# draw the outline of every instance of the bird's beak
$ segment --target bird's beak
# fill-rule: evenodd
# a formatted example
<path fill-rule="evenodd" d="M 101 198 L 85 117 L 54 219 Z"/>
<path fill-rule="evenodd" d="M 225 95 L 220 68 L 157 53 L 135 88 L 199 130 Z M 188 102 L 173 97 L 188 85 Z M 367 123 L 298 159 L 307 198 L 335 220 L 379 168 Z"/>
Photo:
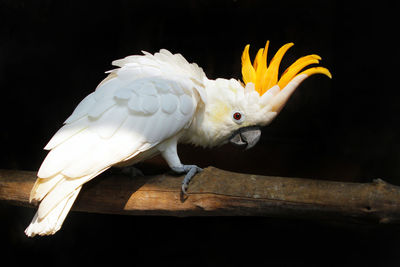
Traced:
<path fill-rule="evenodd" d="M 234 132 L 233 136 L 228 140 L 233 144 L 241 147 L 246 146 L 246 150 L 251 148 L 256 145 L 259 140 L 261 136 L 261 130 L 256 126 L 250 126 L 252 127 L 247 127 L 241 128 Z"/>

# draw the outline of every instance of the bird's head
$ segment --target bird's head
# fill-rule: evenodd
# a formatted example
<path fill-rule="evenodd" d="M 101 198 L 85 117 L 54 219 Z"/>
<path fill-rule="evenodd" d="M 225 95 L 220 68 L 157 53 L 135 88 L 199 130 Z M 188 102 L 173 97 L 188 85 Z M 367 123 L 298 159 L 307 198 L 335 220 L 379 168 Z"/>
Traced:
<path fill-rule="evenodd" d="M 242 67 L 243 83 L 234 79 L 228 80 L 224 79 L 208 80 L 206 85 L 207 97 L 204 114 L 201 119 L 203 128 L 206 129 L 205 134 L 208 140 L 207 146 L 211 146 L 225 143 L 229 141 L 233 144 L 246 147 L 246 149 L 253 147 L 258 141 L 261 135 L 260 127 L 267 125 L 276 117 L 298 85 L 308 77 L 318 73 L 323 74 L 331 78 L 331 74 L 328 69 L 321 67 L 314 67 L 302 70 L 311 64 L 317 64 L 322 58 L 315 54 L 306 56 L 300 58 L 287 68 L 278 79 L 279 67 L 281 61 L 285 53 L 294 43 L 289 43 L 281 47 L 269 63 L 267 61 L 267 55 L 269 42 L 267 42 L 265 48 L 261 48 L 258 52 L 253 63 L 251 63 L 249 52 L 249 44 L 245 48 L 242 57 Z"/>

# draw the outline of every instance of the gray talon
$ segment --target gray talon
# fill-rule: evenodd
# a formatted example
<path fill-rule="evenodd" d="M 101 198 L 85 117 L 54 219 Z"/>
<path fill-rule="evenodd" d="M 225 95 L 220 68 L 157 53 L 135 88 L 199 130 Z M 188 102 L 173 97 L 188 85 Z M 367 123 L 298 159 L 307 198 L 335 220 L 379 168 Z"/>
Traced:
<path fill-rule="evenodd" d="M 186 173 L 186 174 L 182 182 L 182 186 L 181 189 L 183 194 L 187 195 L 187 192 L 188 186 L 191 180 L 194 176 L 197 173 L 202 171 L 202 169 L 195 165 L 183 165 L 182 167 L 178 167 L 172 168 L 172 170 L 178 173 Z"/>
<path fill-rule="evenodd" d="M 186 195 L 187 195 L 186 189 L 187 191 L 188 185 L 183 183 L 182 182 L 182 186 L 181 189 L 183 194 Z"/>

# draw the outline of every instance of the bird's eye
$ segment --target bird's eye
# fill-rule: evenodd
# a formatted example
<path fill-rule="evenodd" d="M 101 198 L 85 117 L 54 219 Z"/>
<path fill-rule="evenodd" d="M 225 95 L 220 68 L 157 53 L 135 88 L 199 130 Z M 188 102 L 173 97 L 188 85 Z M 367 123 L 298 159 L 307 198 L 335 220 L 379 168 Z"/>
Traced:
<path fill-rule="evenodd" d="M 232 117 L 235 122 L 239 124 L 243 122 L 244 118 L 244 116 L 241 112 L 237 111 L 236 111 L 232 113 Z"/>
<path fill-rule="evenodd" d="M 241 118 L 241 113 L 237 112 L 233 114 L 233 118 L 236 120 L 240 120 Z"/>

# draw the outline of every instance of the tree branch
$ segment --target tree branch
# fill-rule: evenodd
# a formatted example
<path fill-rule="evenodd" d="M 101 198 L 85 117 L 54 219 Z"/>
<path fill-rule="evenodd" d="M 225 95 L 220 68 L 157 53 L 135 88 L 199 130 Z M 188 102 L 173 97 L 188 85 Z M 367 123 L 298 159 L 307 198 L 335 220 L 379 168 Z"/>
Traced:
<path fill-rule="evenodd" d="M 107 173 L 102 175 L 85 185 L 72 210 L 99 213 L 141 215 L 196 216 L 261 216 L 291 218 L 309 218 L 321 220 L 374 223 L 400 223 L 400 187 L 389 184 L 379 179 L 369 183 L 352 183 L 254 175 L 235 173 L 221 170 L 210 166 L 194 177 L 189 187 L 189 196 L 182 199 L 180 191 L 182 178 L 168 173 L 154 176 L 132 178 L 127 176 Z M 29 204 L 29 197 L 30 191 L 36 179 L 36 172 L 26 171 L 0 170 L 0 201 L 16 205 L 34 207 L 38 204 Z"/>

